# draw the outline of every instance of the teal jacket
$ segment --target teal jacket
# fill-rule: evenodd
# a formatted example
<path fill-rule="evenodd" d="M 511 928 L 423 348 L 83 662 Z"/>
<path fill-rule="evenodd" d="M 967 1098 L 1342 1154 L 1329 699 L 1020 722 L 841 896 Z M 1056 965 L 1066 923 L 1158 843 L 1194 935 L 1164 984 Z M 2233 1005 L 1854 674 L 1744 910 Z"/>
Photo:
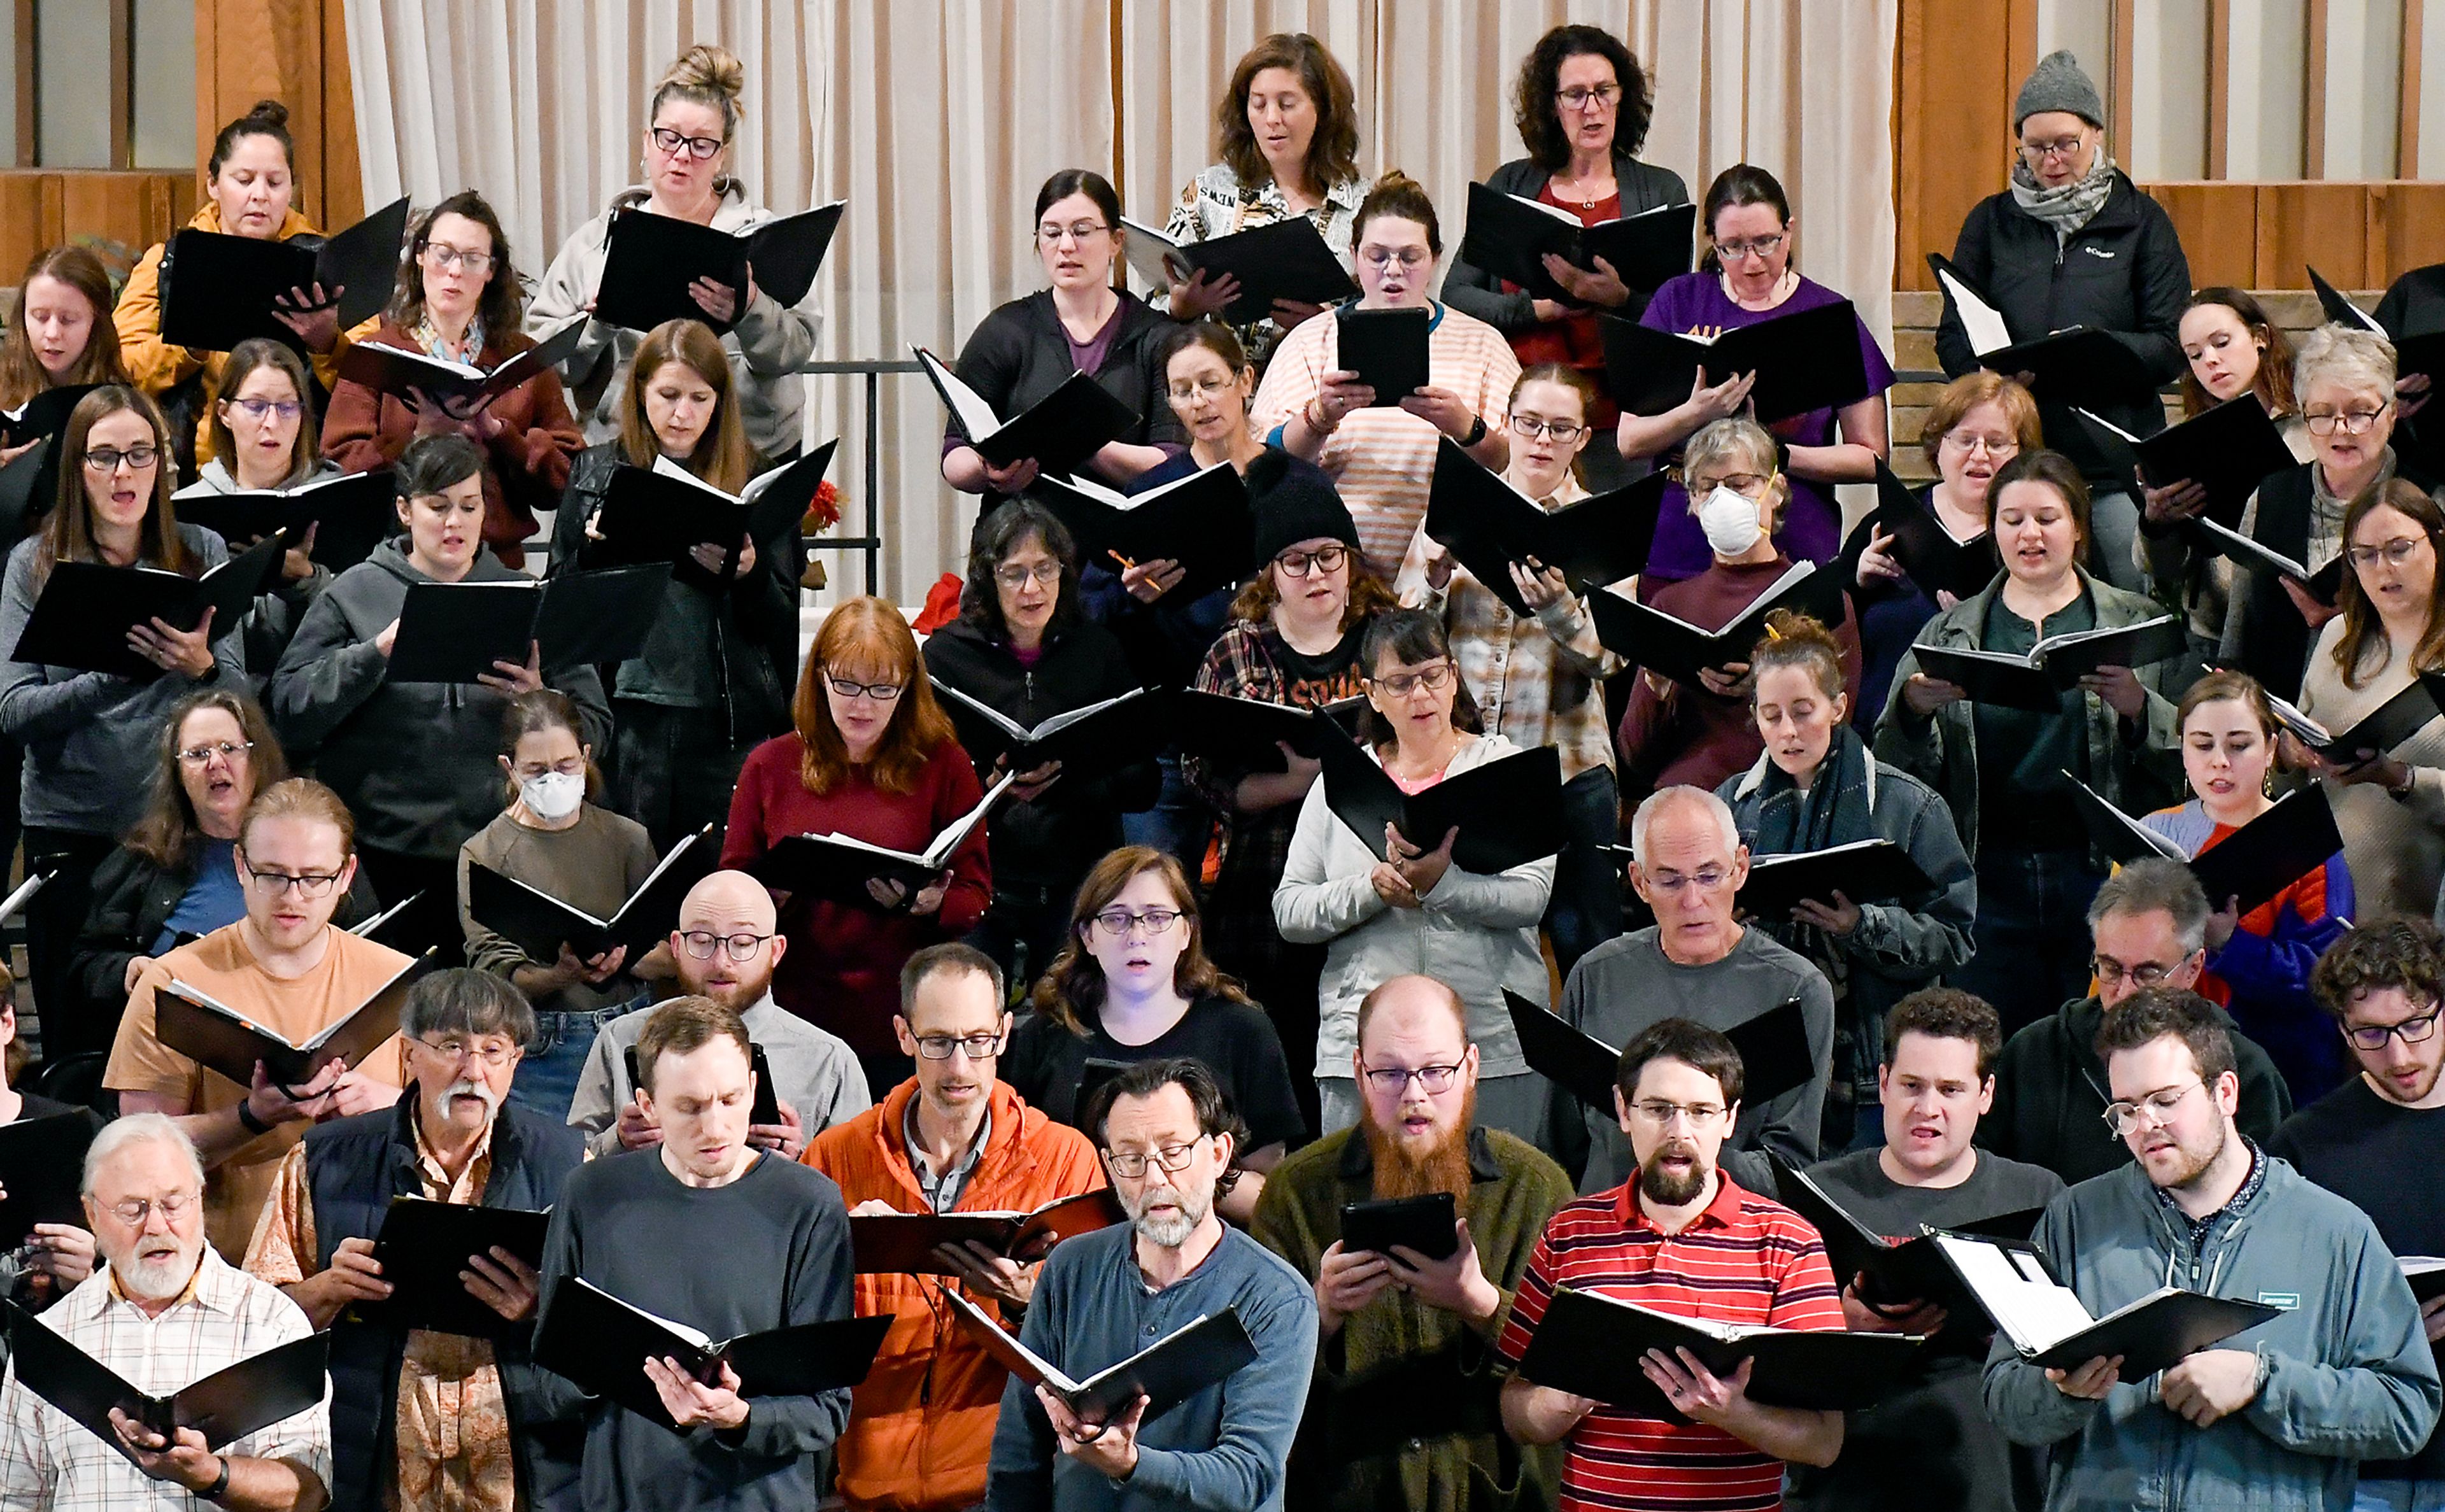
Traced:
<path fill-rule="evenodd" d="M 2161 1404 L 2159 1376 L 2116 1386 L 2101 1403 L 2065 1396 L 1999 1334 L 1984 1373 L 1989 1415 L 2010 1440 L 2047 1450 L 2047 1512 L 2211 1512 L 2214 1509 L 2346 1512 L 2353 1501 L 2359 1460 L 2401 1458 L 2424 1444 L 2439 1414 L 2440 1380 L 2408 1284 L 2370 1220 L 2357 1207 L 2308 1182 L 2284 1161 L 2259 1153 L 2264 1169 L 2193 1242 L 2191 1224 L 2160 1195 L 2137 1164 L 2079 1184 L 2051 1202 L 2035 1236 L 2062 1279 L 2096 1316 L 2169 1285 L 2283 1307 L 2281 1315 L 2215 1347 L 2255 1351 L 2265 1362 L 2264 1388 L 2246 1409 L 2202 1430 Z"/>

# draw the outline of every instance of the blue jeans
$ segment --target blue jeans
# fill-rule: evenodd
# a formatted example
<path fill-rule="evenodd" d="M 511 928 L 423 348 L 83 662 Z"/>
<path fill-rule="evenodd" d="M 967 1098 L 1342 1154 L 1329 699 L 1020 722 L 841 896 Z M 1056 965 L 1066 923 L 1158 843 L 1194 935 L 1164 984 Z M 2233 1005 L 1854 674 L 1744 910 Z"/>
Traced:
<path fill-rule="evenodd" d="M 1565 980 L 1577 961 L 1590 950 L 1622 933 L 1624 883 L 1620 857 L 1613 849 L 1619 839 L 1619 793 L 1613 769 L 1598 765 L 1573 777 L 1561 790 L 1564 846 L 1558 858 L 1552 892 L 1545 919 L 1558 969 Z"/>
<path fill-rule="evenodd" d="M 1948 984 L 1978 996 L 1998 1010 L 2006 1037 L 2018 1028 L 2052 1014 L 2065 1002 L 2087 995 L 2093 951 L 2085 912 L 2105 877 L 2091 868 L 2087 850 L 2034 851 L 1982 845 L 1977 860 L 1978 911 L 1972 926 L 1974 956 L 1962 969 L 1947 975 Z"/>
<path fill-rule="evenodd" d="M 507 1100 L 526 1111 L 559 1123 L 567 1121 L 580 1075 L 599 1032 L 607 1022 L 649 1005 L 650 996 L 642 995 L 632 1000 L 591 1012 L 538 1012 L 536 1037 L 518 1066 Z"/>
<path fill-rule="evenodd" d="M 1124 837 L 1128 845 L 1150 847 L 1177 857 L 1193 885 L 1200 876 L 1212 828 L 1212 813 L 1186 780 L 1178 752 L 1164 752 L 1157 758 L 1162 782 L 1156 802 L 1148 809 L 1125 812 L 1121 815 Z"/>
<path fill-rule="evenodd" d="M 2359 1481 L 2353 1502 L 2354 1512 L 2445 1512 L 2445 1480 L 2372 1480 L 2364 1477 Z"/>

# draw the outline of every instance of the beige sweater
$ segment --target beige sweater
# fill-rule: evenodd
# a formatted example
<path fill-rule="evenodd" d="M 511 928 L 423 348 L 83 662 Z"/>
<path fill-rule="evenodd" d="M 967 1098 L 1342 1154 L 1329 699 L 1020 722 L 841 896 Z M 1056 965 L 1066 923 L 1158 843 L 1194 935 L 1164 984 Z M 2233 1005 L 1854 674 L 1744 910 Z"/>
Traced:
<path fill-rule="evenodd" d="M 2413 790 L 2398 801 L 2378 784 L 2326 784 L 2350 871 L 2360 918 L 2372 919 L 2395 913 L 2432 918 L 2438 910 L 2440 880 L 2445 880 L 2445 717 L 2439 717 L 2390 753 L 2414 768 Z M 2339 616 L 2320 630 L 2304 678 L 2300 707 L 2332 731 L 2349 728 L 2411 683 L 2412 671 L 2393 657 L 2359 689 L 2347 688 L 2331 655 L 2342 635 L 2343 623 Z"/>

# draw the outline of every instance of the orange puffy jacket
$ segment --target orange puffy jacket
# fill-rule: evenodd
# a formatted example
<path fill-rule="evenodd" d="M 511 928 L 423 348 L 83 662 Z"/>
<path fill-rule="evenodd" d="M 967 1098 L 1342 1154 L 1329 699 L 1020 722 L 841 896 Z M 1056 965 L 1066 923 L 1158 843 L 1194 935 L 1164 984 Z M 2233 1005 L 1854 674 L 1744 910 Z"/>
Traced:
<path fill-rule="evenodd" d="M 983 1499 L 991 1444 L 1007 1372 L 932 1307 L 917 1277 L 862 1272 L 855 1277 L 854 1306 L 857 1316 L 890 1315 L 895 1318 L 866 1381 L 855 1389 L 851 1418 L 836 1445 L 839 1489 L 851 1507 L 908 1512 L 973 1506 Z M 991 1124 L 987 1145 L 955 1206 L 958 1211 L 1024 1211 L 1107 1185 L 1092 1148 L 1083 1135 L 1027 1106 L 1006 1084 L 997 1082 L 991 1092 Z M 877 1198 L 906 1213 L 929 1210 L 903 1143 L 904 1117 L 917 1088 L 913 1078 L 893 1090 L 879 1106 L 815 1136 L 801 1158 L 835 1181 L 848 1207 Z"/>

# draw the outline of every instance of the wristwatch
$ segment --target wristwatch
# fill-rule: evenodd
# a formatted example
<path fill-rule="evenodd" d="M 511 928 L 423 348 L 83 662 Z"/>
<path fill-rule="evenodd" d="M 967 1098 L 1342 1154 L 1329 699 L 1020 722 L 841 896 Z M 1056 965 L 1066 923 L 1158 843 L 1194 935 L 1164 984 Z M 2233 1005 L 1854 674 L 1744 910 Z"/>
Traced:
<path fill-rule="evenodd" d="M 232 1465 L 230 1457 L 223 1455 L 219 1457 L 219 1473 L 211 1485 L 196 1493 L 202 1500 L 216 1503 L 229 1492 L 232 1477 Z"/>
<path fill-rule="evenodd" d="M 1474 416 L 1471 428 L 1459 443 L 1465 449 L 1471 448 L 1482 442 L 1488 433 L 1488 427 L 1483 416 Z"/>
<path fill-rule="evenodd" d="M 263 1120 L 255 1114 L 251 1106 L 251 1099 L 242 1099 L 237 1106 L 237 1113 L 242 1126 L 252 1135 L 261 1135 L 271 1131 L 273 1125 Z"/>

